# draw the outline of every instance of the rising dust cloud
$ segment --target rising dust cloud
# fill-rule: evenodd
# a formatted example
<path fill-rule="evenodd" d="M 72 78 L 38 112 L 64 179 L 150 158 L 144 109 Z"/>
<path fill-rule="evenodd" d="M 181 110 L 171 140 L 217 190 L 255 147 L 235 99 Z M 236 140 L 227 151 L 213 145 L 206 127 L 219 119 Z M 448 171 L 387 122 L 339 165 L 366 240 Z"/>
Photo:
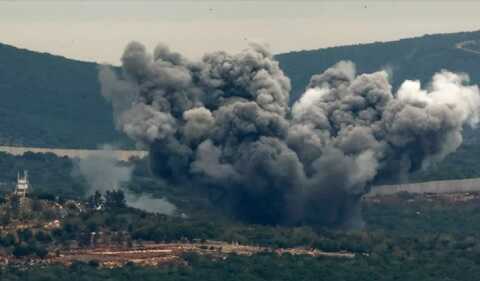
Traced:
<path fill-rule="evenodd" d="M 103 194 L 107 191 L 116 190 L 120 190 L 124 191 L 126 201 L 128 206 L 146 211 L 155 213 L 171 215 L 175 213 L 176 207 L 166 199 L 162 198 L 154 198 L 145 194 L 138 195 L 131 192 L 125 187 L 130 181 L 132 177 L 133 167 L 125 163 L 118 162 L 111 151 L 111 147 L 105 146 L 99 153 L 80 159 L 76 159 L 73 172 L 74 176 L 81 176 L 86 180 L 88 189 L 86 194 L 91 195 L 98 191 Z"/>

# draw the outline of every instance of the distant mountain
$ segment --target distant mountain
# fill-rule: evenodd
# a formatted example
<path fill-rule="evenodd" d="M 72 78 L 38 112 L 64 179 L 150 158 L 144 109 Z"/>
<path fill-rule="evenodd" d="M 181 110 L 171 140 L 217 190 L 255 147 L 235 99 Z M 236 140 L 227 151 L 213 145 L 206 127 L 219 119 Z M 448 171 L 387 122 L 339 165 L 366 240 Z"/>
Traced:
<path fill-rule="evenodd" d="M 282 54 L 276 56 L 285 72 L 291 79 L 293 88 L 292 101 L 296 100 L 303 91 L 313 74 L 320 73 L 340 60 L 351 60 L 356 64 L 358 73 L 373 72 L 382 69 L 386 69 L 392 73 L 392 84 L 397 88 L 402 81 L 409 79 L 417 79 L 427 83 L 434 73 L 444 69 L 457 72 L 467 72 L 475 83 L 480 83 L 480 31 L 446 34 L 438 34 L 387 42 L 379 42 L 314 50 L 293 52 Z"/>
<path fill-rule="evenodd" d="M 0 144 L 11 144 L 53 147 L 91 148 L 104 143 L 119 143 L 125 145 L 131 145 L 125 137 L 114 130 L 110 105 L 100 97 L 96 64 L 76 61 L 44 53 L 39 53 L 0 44 L 0 95 L 2 99 L 0 103 Z M 424 82 L 428 82 L 434 72 L 444 69 L 468 73 L 475 83 L 480 83 L 480 31 L 448 34 L 427 35 L 420 37 L 396 41 L 327 48 L 307 51 L 300 51 L 276 55 L 281 66 L 292 81 L 293 90 L 292 101 L 297 99 L 307 84 L 311 75 L 319 73 L 340 60 L 350 60 L 356 63 L 358 72 L 370 72 L 385 68 L 393 73 L 392 82 L 396 88 L 404 79 L 419 79 Z"/>
<path fill-rule="evenodd" d="M 97 80 L 97 65 L 93 63 L 80 62 L 44 53 L 39 53 L 0 44 L 0 143 L 48 147 L 59 147 L 92 148 L 99 144 L 116 142 L 125 143 L 127 139 L 114 130 L 110 105 L 99 95 L 99 84 Z"/>

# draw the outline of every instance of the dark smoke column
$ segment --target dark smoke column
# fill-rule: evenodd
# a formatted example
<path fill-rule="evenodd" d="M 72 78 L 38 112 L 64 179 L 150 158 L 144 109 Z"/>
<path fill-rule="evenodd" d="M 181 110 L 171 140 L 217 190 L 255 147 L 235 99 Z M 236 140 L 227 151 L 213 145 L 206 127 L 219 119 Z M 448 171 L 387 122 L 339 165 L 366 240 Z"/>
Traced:
<path fill-rule="evenodd" d="M 251 222 L 269 224 L 300 224 L 338 225 L 349 221 L 357 208 L 358 199 L 366 192 L 366 187 L 379 176 L 395 173 L 408 173 L 441 160 L 460 146 L 462 129 L 465 123 L 476 124 L 478 120 L 479 97 L 478 88 L 465 86 L 466 76 L 445 72 L 435 75 L 430 91 L 421 90 L 419 82 L 406 81 L 396 95 L 392 94 L 386 72 L 356 75 L 352 62 L 341 62 L 319 75 L 315 75 L 302 98 L 290 110 L 288 106 L 290 83 L 268 51 L 256 45 L 236 55 L 219 52 L 205 55 L 199 62 L 191 62 L 160 44 L 151 56 L 142 45 L 134 42 L 127 46 L 122 59 L 122 71 L 120 78 L 107 68 L 102 68 L 99 75 L 104 96 L 112 101 L 117 127 L 140 144 L 150 148 L 151 166 L 156 175 L 177 186 L 189 185 L 197 188 L 221 190 L 223 195 L 218 203 L 239 218 Z"/>

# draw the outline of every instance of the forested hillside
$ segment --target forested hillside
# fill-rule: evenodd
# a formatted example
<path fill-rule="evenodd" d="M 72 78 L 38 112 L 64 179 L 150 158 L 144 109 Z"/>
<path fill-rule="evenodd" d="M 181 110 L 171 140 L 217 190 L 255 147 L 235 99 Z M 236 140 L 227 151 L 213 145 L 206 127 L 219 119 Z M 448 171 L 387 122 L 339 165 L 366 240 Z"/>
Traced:
<path fill-rule="evenodd" d="M 2 98 L 0 105 L 0 144 L 4 144 L 57 147 L 92 148 L 104 143 L 119 143 L 124 145 L 128 142 L 125 137 L 115 131 L 112 122 L 111 107 L 100 96 L 96 64 L 71 60 L 61 57 L 19 49 L 11 46 L 0 44 L 0 94 Z M 319 73 L 340 60 L 351 60 L 356 63 L 358 72 L 370 72 L 384 68 L 391 72 L 393 85 L 398 86 L 404 79 L 419 79 L 427 83 L 434 72 L 444 69 L 468 73 L 474 82 L 480 82 L 480 53 L 476 53 L 480 31 L 449 34 L 430 35 L 390 42 L 356 45 L 287 53 L 276 56 L 285 72 L 291 78 L 293 87 L 292 101 L 298 98 L 313 74 Z M 477 144 L 476 133 L 468 132 L 467 142 Z"/>
<path fill-rule="evenodd" d="M 116 133 L 113 126 L 110 106 L 99 94 L 99 84 L 97 80 L 97 65 L 93 63 L 86 63 L 48 54 L 34 52 L 0 44 L 0 94 L 2 98 L 0 105 L 0 144 L 6 144 L 51 147 L 95 147 L 99 144 L 110 142 L 119 142 L 120 135 Z"/>
<path fill-rule="evenodd" d="M 480 82 L 480 53 L 470 52 L 477 46 L 480 39 L 480 31 L 448 34 L 425 35 L 425 36 L 389 42 L 379 42 L 368 44 L 346 46 L 306 51 L 292 52 L 275 56 L 280 62 L 282 68 L 291 79 L 293 88 L 292 101 L 296 100 L 308 83 L 311 76 L 321 72 L 332 65 L 341 60 L 351 60 L 356 64 L 358 73 L 371 72 L 385 68 L 391 75 L 392 83 L 396 88 L 403 80 L 412 79 L 428 82 L 434 73 L 446 68 L 451 71 L 468 73 L 474 83 Z M 472 41 L 462 46 L 457 44 Z"/>

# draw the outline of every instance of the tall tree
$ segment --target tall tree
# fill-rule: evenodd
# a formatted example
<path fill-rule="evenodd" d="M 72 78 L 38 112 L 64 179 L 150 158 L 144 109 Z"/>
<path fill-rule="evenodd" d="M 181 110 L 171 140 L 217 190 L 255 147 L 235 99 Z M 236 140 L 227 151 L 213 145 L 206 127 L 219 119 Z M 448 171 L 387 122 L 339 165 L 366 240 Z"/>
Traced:
<path fill-rule="evenodd" d="M 105 207 L 109 209 L 121 208 L 125 208 L 126 206 L 126 201 L 124 193 L 122 190 L 114 190 L 112 191 L 107 191 L 105 194 Z"/>

